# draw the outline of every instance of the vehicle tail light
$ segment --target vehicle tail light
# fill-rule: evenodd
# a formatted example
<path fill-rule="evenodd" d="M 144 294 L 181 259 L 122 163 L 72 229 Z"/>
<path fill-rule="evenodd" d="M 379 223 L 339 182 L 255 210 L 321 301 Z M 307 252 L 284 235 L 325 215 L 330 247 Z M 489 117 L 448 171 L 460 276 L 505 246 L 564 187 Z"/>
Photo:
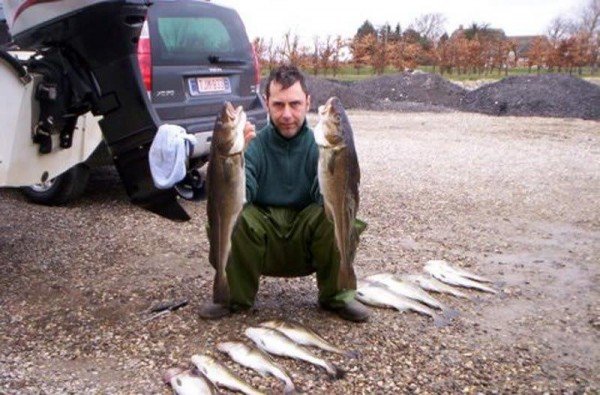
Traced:
<path fill-rule="evenodd" d="M 261 71 L 260 67 L 260 63 L 254 45 L 252 45 L 252 52 L 254 64 L 255 74 L 255 84 L 257 87 L 257 92 L 259 91 L 260 87 Z"/>
<path fill-rule="evenodd" d="M 150 39 L 147 22 L 145 21 L 139 38 L 137 50 L 138 61 L 144 85 L 147 91 L 149 96 L 150 96 L 152 89 L 152 69 L 151 46 Z"/>

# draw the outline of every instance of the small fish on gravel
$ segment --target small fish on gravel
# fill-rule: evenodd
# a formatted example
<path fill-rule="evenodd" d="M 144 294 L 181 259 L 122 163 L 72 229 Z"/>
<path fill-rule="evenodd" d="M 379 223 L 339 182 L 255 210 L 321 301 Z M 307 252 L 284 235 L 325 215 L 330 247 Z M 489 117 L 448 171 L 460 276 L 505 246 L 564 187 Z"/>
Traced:
<path fill-rule="evenodd" d="M 317 356 L 307 349 L 297 344 L 291 339 L 279 331 L 270 328 L 258 327 L 250 327 L 245 330 L 245 335 L 253 341 L 258 347 L 264 351 L 274 355 L 282 356 L 305 361 L 321 367 L 326 370 L 327 374 L 333 379 L 339 379 L 344 376 L 345 372 L 333 364 Z"/>
<path fill-rule="evenodd" d="M 418 285 L 422 288 L 426 290 L 434 292 L 441 293 L 449 294 L 453 296 L 470 300 L 472 298 L 470 296 L 453 287 L 442 282 L 429 275 L 416 274 L 412 274 L 403 276 L 402 279 L 413 283 Z"/>
<path fill-rule="evenodd" d="M 259 349 L 244 344 L 240 342 L 222 342 L 217 345 L 218 350 L 229 355 L 231 359 L 243 366 L 247 367 L 256 371 L 264 377 L 269 374 L 285 383 L 284 394 L 289 395 L 296 393 L 296 388 L 288 373 L 274 361 L 270 356 Z"/>
<path fill-rule="evenodd" d="M 343 355 L 350 358 L 357 358 L 359 354 L 355 351 L 347 351 L 333 345 L 313 330 L 297 322 L 275 320 L 260 323 L 260 326 L 277 330 L 285 335 L 300 345 L 316 347 L 327 351 Z"/>
<path fill-rule="evenodd" d="M 371 282 L 380 283 L 388 287 L 392 291 L 396 293 L 418 301 L 436 309 L 447 310 L 448 308 L 421 288 L 413 283 L 396 278 L 392 273 L 382 273 L 381 274 L 377 274 L 366 277 L 365 280 Z"/>
<path fill-rule="evenodd" d="M 401 312 L 408 311 L 413 311 L 431 317 L 438 328 L 449 324 L 449 319 L 444 317 L 425 305 L 406 297 L 395 293 L 384 287 L 378 286 L 373 283 L 364 281 L 359 281 L 358 287 L 356 293 L 356 298 L 361 301 L 372 306 L 385 307 L 391 307 Z"/>
<path fill-rule="evenodd" d="M 442 260 L 430 260 L 425 264 L 432 265 L 439 267 L 444 269 L 442 270 L 450 271 L 454 272 L 462 277 L 463 277 L 479 282 L 488 283 L 492 283 L 493 281 L 487 278 L 467 271 L 463 269 L 451 266 L 446 261 Z"/>
<path fill-rule="evenodd" d="M 215 385 L 244 393 L 248 395 L 261 395 L 262 393 L 253 388 L 234 373 L 228 368 L 220 363 L 212 357 L 204 355 L 193 355 L 191 358 L 192 362 L 201 373 Z"/>
<path fill-rule="evenodd" d="M 163 379 L 166 384 L 170 384 L 176 395 L 212 395 L 216 394 L 213 384 L 200 374 L 196 374 L 190 370 L 185 370 L 181 368 L 169 368 L 163 376 Z"/>
<path fill-rule="evenodd" d="M 495 289 L 468 278 L 462 276 L 448 266 L 440 263 L 441 261 L 429 261 L 424 268 L 426 272 L 427 272 L 437 279 L 448 284 L 479 290 L 485 292 L 496 294 L 499 293 Z"/>

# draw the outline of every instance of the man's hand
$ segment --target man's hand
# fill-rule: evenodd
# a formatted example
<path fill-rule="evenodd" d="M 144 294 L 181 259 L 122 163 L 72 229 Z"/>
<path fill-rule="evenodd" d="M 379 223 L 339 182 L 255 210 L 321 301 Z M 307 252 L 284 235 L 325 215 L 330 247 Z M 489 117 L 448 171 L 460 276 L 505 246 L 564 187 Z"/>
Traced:
<path fill-rule="evenodd" d="M 246 148 L 252 139 L 256 137 L 255 125 L 247 121 L 244 130 L 245 148 Z"/>

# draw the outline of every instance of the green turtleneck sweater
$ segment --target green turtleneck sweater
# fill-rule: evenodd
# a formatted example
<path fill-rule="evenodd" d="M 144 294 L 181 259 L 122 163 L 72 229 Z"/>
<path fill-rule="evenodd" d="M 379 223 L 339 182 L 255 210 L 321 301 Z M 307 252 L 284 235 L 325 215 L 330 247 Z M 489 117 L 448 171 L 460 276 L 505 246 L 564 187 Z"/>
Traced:
<path fill-rule="evenodd" d="M 272 123 L 267 124 L 250 143 L 245 153 L 246 183 L 246 202 L 261 206 L 268 206 L 289 207 L 297 209 L 302 209 L 312 203 L 321 203 L 322 199 L 319 189 L 317 171 L 319 153 L 312 131 L 305 121 L 297 135 L 290 139 L 283 137 Z"/>

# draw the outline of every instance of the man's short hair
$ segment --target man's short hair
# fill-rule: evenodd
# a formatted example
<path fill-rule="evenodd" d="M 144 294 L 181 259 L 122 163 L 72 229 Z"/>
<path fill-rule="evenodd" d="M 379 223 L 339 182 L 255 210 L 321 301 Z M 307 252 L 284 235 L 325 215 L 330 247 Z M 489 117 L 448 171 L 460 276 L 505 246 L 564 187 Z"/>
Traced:
<path fill-rule="evenodd" d="M 272 70 L 271 71 L 267 80 L 265 91 L 266 98 L 268 99 L 270 95 L 270 85 L 272 81 L 274 81 L 282 86 L 283 89 L 287 89 L 299 81 L 303 91 L 308 97 L 308 90 L 305 82 L 305 78 L 302 72 L 294 65 L 288 64 L 284 64 Z"/>

